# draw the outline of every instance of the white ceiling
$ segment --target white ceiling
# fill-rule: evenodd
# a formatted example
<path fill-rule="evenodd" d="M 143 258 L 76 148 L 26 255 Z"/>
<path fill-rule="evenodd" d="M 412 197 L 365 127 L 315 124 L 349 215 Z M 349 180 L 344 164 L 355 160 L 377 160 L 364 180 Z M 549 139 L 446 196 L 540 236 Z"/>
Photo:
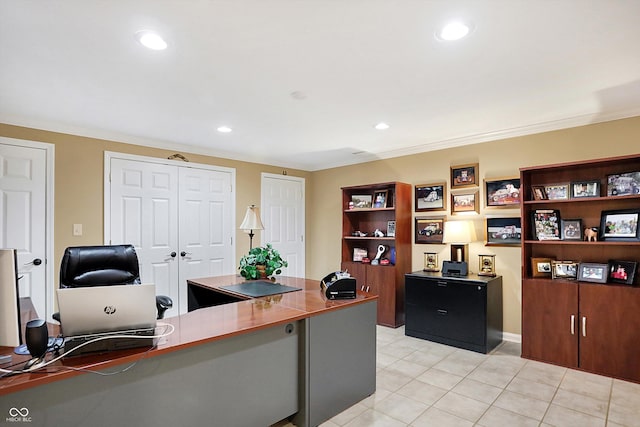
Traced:
<path fill-rule="evenodd" d="M 0 122 L 314 171 L 331 167 L 632 116 L 640 115 L 640 0 L 129 0 L 0 0 Z M 458 42 L 440 42 L 433 37 L 436 29 L 452 17 L 470 20 L 476 28 L 470 36 Z M 161 52 L 144 49 L 133 37 L 140 29 L 155 29 L 167 39 L 170 48 Z M 392 126 L 381 132 L 372 127 L 381 120 Z M 215 130 L 222 124 L 235 129 L 224 135 Z"/>

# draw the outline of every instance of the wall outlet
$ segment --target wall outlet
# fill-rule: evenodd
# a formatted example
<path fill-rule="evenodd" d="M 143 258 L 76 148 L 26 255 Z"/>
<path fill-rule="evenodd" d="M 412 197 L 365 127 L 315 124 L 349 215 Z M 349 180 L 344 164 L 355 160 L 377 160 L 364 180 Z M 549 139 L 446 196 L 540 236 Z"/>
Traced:
<path fill-rule="evenodd" d="M 73 224 L 73 236 L 82 236 L 83 234 L 83 225 L 81 224 Z"/>

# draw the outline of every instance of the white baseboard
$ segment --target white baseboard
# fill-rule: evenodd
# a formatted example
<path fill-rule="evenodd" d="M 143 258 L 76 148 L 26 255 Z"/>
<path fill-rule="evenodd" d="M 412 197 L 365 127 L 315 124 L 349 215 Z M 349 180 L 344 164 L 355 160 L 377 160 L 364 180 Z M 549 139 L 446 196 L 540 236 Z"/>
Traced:
<path fill-rule="evenodd" d="M 517 343 L 521 343 L 521 335 L 512 333 L 503 332 L 503 340 L 506 341 Z"/>

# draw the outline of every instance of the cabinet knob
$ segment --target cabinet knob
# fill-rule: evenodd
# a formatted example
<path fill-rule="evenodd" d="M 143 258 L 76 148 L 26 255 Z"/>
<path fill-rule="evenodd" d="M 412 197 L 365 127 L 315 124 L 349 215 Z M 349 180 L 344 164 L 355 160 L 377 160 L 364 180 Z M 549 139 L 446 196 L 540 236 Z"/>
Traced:
<path fill-rule="evenodd" d="M 447 315 L 448 313 L 448 311 L 447 310 L 439 309 L 437 311 L 438 314 L 443 315 Z"/>

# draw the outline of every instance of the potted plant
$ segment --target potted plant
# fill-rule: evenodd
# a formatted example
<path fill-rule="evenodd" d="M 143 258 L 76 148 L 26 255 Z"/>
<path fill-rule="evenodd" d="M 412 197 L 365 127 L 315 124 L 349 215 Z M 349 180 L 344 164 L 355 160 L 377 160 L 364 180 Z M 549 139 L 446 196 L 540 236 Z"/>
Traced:
<path fill-rule="evenodd" d="M 248 280 L 269 278 L 275 280 L 273 276 L 281 273 L 281 269 L 288 266 L 287 260 L 283 260 L 279 252 L 269 243 L 264 247 L 257 247 L 250 249 L 249 253 L 241 258 L 239 268 L 241 276 Z"/>

